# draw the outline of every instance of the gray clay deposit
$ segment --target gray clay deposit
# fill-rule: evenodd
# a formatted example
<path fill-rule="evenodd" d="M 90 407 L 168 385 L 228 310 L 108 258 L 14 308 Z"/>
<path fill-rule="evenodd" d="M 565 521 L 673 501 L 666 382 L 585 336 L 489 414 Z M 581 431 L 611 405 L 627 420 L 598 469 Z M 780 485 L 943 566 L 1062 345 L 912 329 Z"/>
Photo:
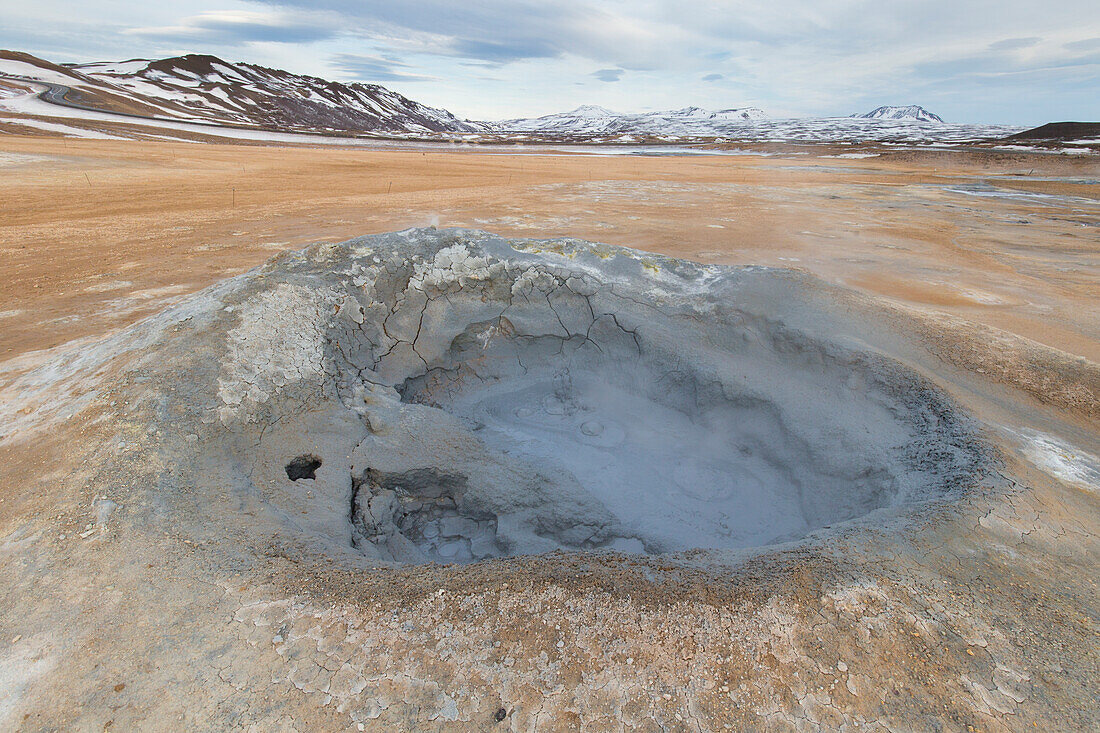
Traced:
<path fill-rule="evenodd" d="M 573 241 L 507 241 L 481 233 L 427 230 L 367 238 L 286 257 L 223 295 L 224 350 L 217 376 L 217 424 L 234 432 L 265 425 L 265 449 L 233 456 L 233 443 L 215 437 L 206 459 L 222 453 L 227 465 L 261 461 L 249 475 L 272 504 L 293 515 L 303 489 L 314 499 L 303 526 L 378 561 L 459 563 L 560 550 L 611 550 L 636 554 L 736 550 L 792 541 L 826 528 L 889 524 L 910 509 L 956 498 L 982 473 L 982 445 L 943 395 L 909 368 L 876 353 L 855 337 L 865 329 L 859 320 L 829 315 L 819 286 L 801 276 L 775 270 L 708 267 Z M 309 426 L 304 417 L 334 410 L 342 428 Z"/>

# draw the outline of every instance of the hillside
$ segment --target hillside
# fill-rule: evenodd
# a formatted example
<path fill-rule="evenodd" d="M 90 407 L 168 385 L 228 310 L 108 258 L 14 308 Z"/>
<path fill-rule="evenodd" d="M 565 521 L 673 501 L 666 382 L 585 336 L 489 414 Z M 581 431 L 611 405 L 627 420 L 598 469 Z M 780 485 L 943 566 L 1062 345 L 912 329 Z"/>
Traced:
<path fill-rule="evenodd" d="M 122 62 L 59 65 L 22 53 L 0 50 L 0 73 L 66 87 L 57 91 L 65 103 L 106 111 L 195 122 L 313 132 L 412 134 L 481 131 L 484 126 L 459 119 L 446 110 L 426 106 L 378 85 L 357 83 L 346 84 L 245 63 L 231 63 L 210 55 L 189 55 L 158 60 L 136 59 Z"/>
<path fill-rule="evenodd" d="M 945 122 L 942 118 L 918 105 L 910 105 L 906 106 L 881 106 L 869 112 L 865 113 L 852 115 L 853 118 L 872 119 L 880 119 L 900 121 L 908 121 L 941 123 Z"/>
<path fill-rule="evenodd" d="M 1100 138 L 1100 123 L 1094 122 L 1057 122 L 1047 124 L 1012 135 L 1011 139 L 1024 140 L 1040 140 L 1069 141 L 1082 140 L 1088 138 Z"/>

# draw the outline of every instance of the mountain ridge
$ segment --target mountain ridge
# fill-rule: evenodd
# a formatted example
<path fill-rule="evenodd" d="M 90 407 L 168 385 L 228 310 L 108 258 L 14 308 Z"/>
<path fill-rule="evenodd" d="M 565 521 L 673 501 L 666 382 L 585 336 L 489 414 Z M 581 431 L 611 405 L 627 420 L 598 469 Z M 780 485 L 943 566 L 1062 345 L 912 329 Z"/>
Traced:
<path fill-rule="evenodd" d="M 761 110 L 752 107 L 709 110 L 693 106 L 678 109 L 640 113 L 617 113 L 597 105 L 583 105 L 571 111 L 551 114 L 533 118 L 516 118 L 489 123 L 492 130 L 500 132 L 550 133 L 575 135 L 712 136 L 721 135 L 724 128 L 767 119 L 767 115 Z"/>
<path fill-rule="evenodd" d="M 311 132 L 409 134 L 468 133 L 485 131 L 483 124 L 460 119 L 446 110 L 423 105 L 377 84 L 337 82 L 242 62 L 229 62 L 209 54 L 191 54 L 161 59 L 132 59 L 125 61 L 76 64 L 55 64 L 22 52 L 0 51 L 0 72 L 70 87 L 69 101 L 105 111 L 187 121 Z"/>
<path fill-rule="evenodd" d="M 943 119 L 939 116 L 918 105 L 893 106 L 883 105 L 869 112 L 850 115 L 851 118 L 868 119 L 881 119 L 901 121 L 910 121 L 944 123 Z"/>

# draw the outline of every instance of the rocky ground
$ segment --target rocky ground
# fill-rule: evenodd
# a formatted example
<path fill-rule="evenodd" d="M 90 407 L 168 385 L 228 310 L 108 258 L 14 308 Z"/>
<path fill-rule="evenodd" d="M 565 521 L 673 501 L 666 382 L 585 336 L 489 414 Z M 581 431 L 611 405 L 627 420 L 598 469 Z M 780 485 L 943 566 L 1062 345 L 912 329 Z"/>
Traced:
<path fill-rule="evenodd" d="M 893 159 L 853 170 L 834 161 L 607 159 L 452 159 L 454 185 L 429 190 L 427 155 L 394 152 L 409 190 L 390 202 L 370 161 L 323 159 L 299 186 L 252 171 L 258 194 L 247 212 L 222 211 L 212 199 L 243 152 L 152 147 L 124 162 L 115 143 L 82 143 L 79 156 L 64 157 L 42 142 L 4 140 L 18 175 L 5 177 L 5 267 L 20 295 L 6 291 L 4 383 L 0 387 L 0 575 L 9 592 L 0 608 L 0 722 L 17 730 L 333 729 L 958 730 L 1093 729 L 1100 720 L 1097 630 L 1098 418 L 1095 314 L 1085 308 L 1096 282 L 1095 196 L 1078 161 L 1033 183 L 992 179 L 1031 160 Z M 777 527 L 769 537 L 750 536 L 732 495 L 741 489 L 673 473 L 678 509 L 710 538 L 693 550 L 634 516 L 610 494 L 573 472 L 581 456 L 660 455 L 656 425 L 637 420 L 632 404 L 667 421 L 677 414 L 738 444 L 709 446 L 705 460 L 771 487 L 773 470 L 800 488 L 756 524 Z M 435 197 L 434 216 L 503 229 L 590 229 L 646 249 L 691 255 L 703 265 L 573 240 L 507 241 L 476 232 L 422 230 L 307 248 L 238 278 L 220 279 L 266 258 L 267 227 L 304 238 L 391 225 L 426 214 L 423 197 Z M 49 196 L 97 155 L 112 184 L 90 198 Z M 563 463 L 535 450 L 567 436 L 573 449 Z M 143 155 L 168 155 L 181 168 L 139 162 Z M 779 269 L 716 267 L 715 262 L 781 265 Z M 470 192 L 462 177 L 499 186 Z M 335 197 L 315 220 L 302 212 Z M 149 176 L 125 186 L 136 165 Z"/>

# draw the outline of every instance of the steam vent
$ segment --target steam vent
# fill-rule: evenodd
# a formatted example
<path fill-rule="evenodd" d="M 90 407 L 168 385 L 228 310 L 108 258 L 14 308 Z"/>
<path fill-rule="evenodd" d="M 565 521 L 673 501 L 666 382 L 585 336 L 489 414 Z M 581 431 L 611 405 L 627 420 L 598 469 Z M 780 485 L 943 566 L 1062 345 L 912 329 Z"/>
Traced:
<path fill-rule="evenodd" d="M 508 240 L 477 231 L 426 229 L 313 246 L 190 296 L 160 314 L 19 377 L 21 401 L 0 417 L 0 434 L 36 434 L 51 477 L 72 501 L 53 512 L 73 525 L 62 540 L 29 528 L 0 539 L 0 578 L 11 597 L 34 598 L 45 628 L 33 654 L 0 649 L 0 668 L 48 676 L 60 664 L 81 684 L 55 689 L 57 718 L 25 721 L 26 730 L 131 728 L 163 708 L 166 729 L 188 729 L 188 718 L 227 728 L 349 730 L 1017 730 L 1032 717 L 1084 730 L 1097 683 L 1095 620 L 1063 611 L 1096 590 L 1064 557 L 1096 557 L 1095 537 L 1073 527 L 1090 506 L 1086 494 L 1060 494 L 1054 512 L 1052 479 L 1030 471 L 1010 455 L 1042 440 L 995 427 L 1007 409 L 989 385 L 1011 372 L 1018 392 L 1054 369 L 1065 384 L 1091 384 L 1075 363 L 976 338 L 790 270 L 706 266 L 578 240 Z M 1087 390 L 1058 398 L 1084 419 L 1095 409 Z M 15 567 L 13 548 L 46 545 L 34 568 Z M 981 353 L 994 353 L 978 372 L 964 368 Z M 131 703 L 113 708 L 101 699 L 126 693 Z M 103 658 L 95 649 L 109 645 L 130 653 Z M 1041 643 L 1057 622 L 1059 644 Z M 1031 591 L 1035 577 L 1058 591 Z"/>

